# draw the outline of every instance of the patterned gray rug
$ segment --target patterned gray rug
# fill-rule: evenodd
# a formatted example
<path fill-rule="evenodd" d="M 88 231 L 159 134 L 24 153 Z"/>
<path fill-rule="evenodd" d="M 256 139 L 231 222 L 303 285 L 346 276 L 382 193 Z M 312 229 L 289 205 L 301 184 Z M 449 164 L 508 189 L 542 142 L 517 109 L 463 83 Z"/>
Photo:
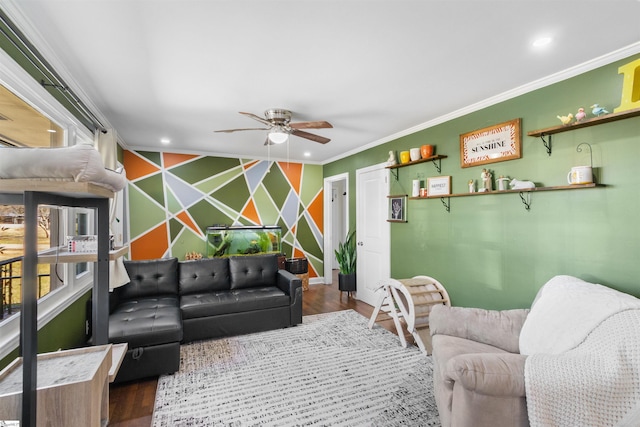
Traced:
<path fill-rule="evenodd" d="M 161 376 L 158 383 L 152 427 L 197 426 L 299 426 L 303 425 L 334 426 L 440 426 L 432 388 L 432 359 L 421 353 L 417 347 L 402 348 L 397 336 L 376 325 L 371 331 L 367 327 L 368 319 L 351 310 L 304 317 L 303 324 L 291 328 L 182 345 L 180 370 L 172 375 Z"/>

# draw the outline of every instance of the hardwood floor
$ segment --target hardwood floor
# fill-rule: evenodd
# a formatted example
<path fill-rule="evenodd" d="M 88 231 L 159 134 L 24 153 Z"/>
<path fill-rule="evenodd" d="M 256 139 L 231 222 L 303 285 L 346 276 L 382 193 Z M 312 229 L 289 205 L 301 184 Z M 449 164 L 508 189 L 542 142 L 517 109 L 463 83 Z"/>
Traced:
<path fill-rule="evenodd" d="M 157 384 L 157 378 L 123 384 L 111 385 L 109 398 L 110 426 L 115 427 L 150 427 Z M 368 318 L 373 313 L 373 307 L 352 297 L 348 297 L 346 292 L 342 293 L 338 290 L 336 269 L 332 285 L 310 285 L 308 290 L 303 293 L 303 315 L 310 315 L 352 309 Z M 391 320 L 386 320 L 378 323 L 392 332 L 396 332 Z M 408 341 L 413 342 L 408 336 Z"/>

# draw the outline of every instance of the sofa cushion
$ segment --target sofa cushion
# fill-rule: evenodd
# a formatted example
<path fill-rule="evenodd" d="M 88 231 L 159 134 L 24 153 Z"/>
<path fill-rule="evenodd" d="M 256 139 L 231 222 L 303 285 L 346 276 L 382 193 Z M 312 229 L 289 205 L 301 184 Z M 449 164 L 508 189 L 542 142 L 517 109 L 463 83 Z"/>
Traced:
<path fill-rule="evenodd" d="M 290 302 L 289 296 L 276 287 L 256 287 L 258 288 L 239 289 L 228 291 L 219 291 L 207 293 L 185 295 L 180 298 L 180 306 L 183 318 L 187 319 L 220 315 L 224 314 L 237 313 L 271 308 L 288 306 Z M 215 319 L 210 320 L 215 322 Z"/>
<path fill-rule="evenodd" d="M 230 289 L 229 263 L 227 258 L 208 258 L 204 259 L 181 262 L 179 264 L 179 291 L 181 295 L 209 292 Z"/>
<path fill-rule="evenodd" d="M 178 342 L 182 340 L 182 320 L 177 297 L 165 296 L 166 297 L 147 298 L 126 301 L 120 304 L 109 317 L 109 342 L 114 343 L 127 342 L 130 349 L 173 342 Z"/>
<path fill-rule="evenodd" d="M 239 256 L 229 257 L 229 267 L 231 279 L 231 289 L 239 289 L 268 286 L 276 286 L 276 274 L 278 270 L 277 254 L 269 254 L 267 255 Z"/>
<path fill-rule="evenodd" d="M 147 297 L 154 297 L 162 295 L 177 295 L 178 291 L 178 262 L 177 258 L 136 261 L 125 261 L 124 264 L 130 279 L 129 283 L 116 289 L 118 296 L 121 300 L 135 299 Z"/>

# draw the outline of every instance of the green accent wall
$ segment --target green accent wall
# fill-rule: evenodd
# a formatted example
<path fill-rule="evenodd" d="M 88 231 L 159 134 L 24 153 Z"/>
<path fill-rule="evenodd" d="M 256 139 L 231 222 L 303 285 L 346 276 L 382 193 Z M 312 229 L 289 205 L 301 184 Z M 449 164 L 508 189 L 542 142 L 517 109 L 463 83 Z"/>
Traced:
<path fill-rule="evenodd" d="M 447 213 L 439 199 L 408 200 L 407 223 L 391 223 L 391 275 L 398 279 L 423 274 L 435 277 L 448 289 L 454 305 L 499 309 L 529 307 L 539 288 L 554 275 L 567 274 L 640 296 L 640 262 L 640 223 L 637 219 L 640 206 L 640 117 L 595 126 L 553 135 L 551 157 L 546 151 L 540 139 L 527 136 L 527 132 L 561 124 L 557 117 L 577 112 L 580 106 L 590 113 L 592 104 L 597 103 L 611 112 L 620 104 L 622 80 L 617 67 L 640 58 L 636 55 L 395 140 L 326 165 L 323 171 L 325 177 L 349 172 L 350 194 L 356 194 L 355 170 L 385 162 L 390 150 L 398 152 L 425 144 L 436 145 L 436 154 L 447 155 L 440 174 L 430 162 L 400 168 L 398 181 L 391 175 L 390 194 L 411 194 L 411 180 L 442 175 L 452 175 L 452 193 L 467 193 L 470 178 L 481 183 L 480 174 L 483 167 L 490 169 L 495 178 L 501 175 L 531 181 L 545 187 L 566 185 L 566 176 L 572 166 L 590 164 L 588 147 L 581 152 L 576 151 L 578 145 L 585 142 L 591 145 L 595 178 L 606 187 L 592 189 L 531 193 L 531 209 L 527 212 L 517 193 L 468 197 L 449 198 L 451 211 Z M 459 134 L 522 117 L 522 158 L 467 168 L 460 168 Z M 350 197 L 350 227 L 355 226 L 356 210 L 355 197 Z"/>
<path fill-rule="evenodd" d="M 61 313 L 39 330 L 38 335 L 38 353 L 42 353 L 82 347 L 86 346 L 85 324 L 86 318 L 86 305 L 92 293 L 89 291 L 84 295 L 73 303 Z M 18 356 L 18 349 L 16 349 L 0 361 L 0 370 L 4 368 Z"/>

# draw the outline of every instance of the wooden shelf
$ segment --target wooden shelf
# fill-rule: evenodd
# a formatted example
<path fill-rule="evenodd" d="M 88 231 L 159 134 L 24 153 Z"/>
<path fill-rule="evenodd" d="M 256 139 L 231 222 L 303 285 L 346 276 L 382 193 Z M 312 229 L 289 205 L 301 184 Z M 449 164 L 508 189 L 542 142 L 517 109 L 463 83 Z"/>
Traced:
<path fill-rule="evenodd" d="M 398 169 L 404 167 L 422 163 L 429 161 L 431 161 L 435 167 L 438 173 L 441 173 L 441 160 L 448 157 L 445 155 L 436 155 L 414 161 L 410 161 L 406 163 L 401 163 L 394 165 L 388 166 L 385 168 L 390 169 L 397 182 L 398 179 Z"/>
<path fill-rule="evenodd" d="M 395 169 L 413 165 L 430 161 L 438 160 L 443 159 L 448 157 L 445 155 L 435 155 L 433 156 L 413 161 L 410 161 L 406 163 L 399 163 L 395 165 L 388 166 L 385 168 L 391 169 Z"/>
<path fill-rule="evenodd" d="M 571 190 L 600 187 L 605 187 L 601 184 L 589 183 L 591 184 L 582 184 L 561 186 L 543 187 L 537 187 L 529 189 L 521 189 L 497 191 L 485 192 L 464 193 L 460 193 L 422 197 L 409 197 L 410 200 L 436 199 L 454 197 L 458 197 L 481 196 L 502 194 L 530 192 L 555 191 L 560 190 Z"/>
<path fill-rule="evenodd" d="M 528 136 L 539 137 L 546 135 L 550 135 L 554 134 L 597 125 L 629 118 L 640 116 L 640 108 L 638 108 L 617 113 L 613 113 L 565 125 L 560 125 L 532 131 L 527 133 Z"/>
<path fill-rule="evenodd" d="M 552 148 L 552 135 L 555 134 L 568 131 L 597 125 L 629 118 L 640 116 L 640 108 L 609 114 L 570 124 L 551 127 L 528 132 L 528 136 L 540 137 L 546 149 L 548 155 L 551 156 Z M 545 139 L 546 136 L 549 140 Z"/>
<path fill-rule="evenodd" d="M 97 252 L 70 252 L 64 247 L 59 247 L 57 248 L 51 248 L 38 253 L 38 264 L 70 263 L 91 262 L 97 262 Z M 128 246 L 122 246 L 124 247 L 119 247 L 109 252 L 109 260 L 114 260 L 128 253 Z"/>
<path fill-rule="evenodd" d="M 606 185 L 591 183 L 589 184 L 565 185 L 561 186 L 543 187 L 539 187 L 524 189 L 507 190 L 486 192 L 464 193 L 460 193 L 441 195 L 422 197 L 409 197 L 410 200 L 440 199 L 448 213 L 450 210 L 450 204 L 444 200 L 454 197 L 467 197 L 482 196 L 504 194 L 519 194 L 522 201 L 525 206 L 526 210 L 530 210 L 530 199 L 525 199 L 524 194 L 528 194 L 529 198 L 531 193 L 549 191 L 572 190 L 586 189 L 591 188 L 604 187 Z"/>

